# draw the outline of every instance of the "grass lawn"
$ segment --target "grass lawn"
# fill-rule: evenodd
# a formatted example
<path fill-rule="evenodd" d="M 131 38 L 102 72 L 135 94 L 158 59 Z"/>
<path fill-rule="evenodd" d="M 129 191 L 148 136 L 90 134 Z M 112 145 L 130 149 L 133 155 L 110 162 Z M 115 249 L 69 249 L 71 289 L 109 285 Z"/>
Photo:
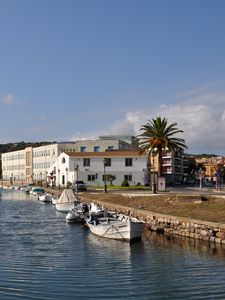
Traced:
<path fill-rule="evenodd" d="M 148 190 L 150 189 L 149 186 L 141 186 L 143 185 L 137 186 L 131 186 L 127 187 L 121 186 L 111 185 L 107 185 L 107 190 L 119 190 L 117 189 L 122 190 Z M 104 190 L 104 186 L 97 186 L 99 187 L 93 186 L 88 186 L 88 189 L 93 190 Z"/>
<path fill-rule="evenodd" d="M 107 193 L 85 193 L 85 197 L 92 200 L 100 201 L 104 203 L 109 203 L 121 205 L 138 209 L 148 210 L 154 212 L 180 217 L 184 217 L 213 222 L 225 223 L 225 198 L 221 197 L 209 196 L 203 195 L 206 200 L 200 203 L 196 203 L 193 199 L 190 201 L 183 201 L 177 198 L 174 194 L 143 196 L 136 196 L 128 197 L 118 194 L 111 192 Z"/>

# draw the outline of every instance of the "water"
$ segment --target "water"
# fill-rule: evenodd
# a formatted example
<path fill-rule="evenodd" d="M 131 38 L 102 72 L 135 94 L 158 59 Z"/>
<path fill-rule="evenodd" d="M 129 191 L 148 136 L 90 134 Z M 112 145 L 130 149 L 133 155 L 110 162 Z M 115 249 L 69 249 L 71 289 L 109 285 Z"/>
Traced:
<path fill-rule="evenodd" d="M 210 246 L 206 244 L 199 244 L 193 240 L 182 240 L 178 238 L 174 240 L 169 240 L 163 236 L 153 235 L 143 241 L 130 245 L 129 244 L 97 237 L 77 224 L 70 225 L 65 222 L 65 215 L 56 211 L 53 205 L 41 203 L 22 192 L 23 191 L 2 191 L 0 203 L 0 299 L 55 299 L 142 299 L 225 299 L 225 253 L 223 249 Z"/>

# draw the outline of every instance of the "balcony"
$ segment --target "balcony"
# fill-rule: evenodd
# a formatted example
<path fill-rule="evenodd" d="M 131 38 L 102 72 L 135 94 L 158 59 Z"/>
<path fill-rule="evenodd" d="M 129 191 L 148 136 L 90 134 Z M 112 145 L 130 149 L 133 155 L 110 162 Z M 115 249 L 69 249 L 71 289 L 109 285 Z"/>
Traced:
<path fill-rule="evenodd" d="M 172 168 L 170 167 L 163 167 L 162 170 L 163 174 L 172 174 Z"/>

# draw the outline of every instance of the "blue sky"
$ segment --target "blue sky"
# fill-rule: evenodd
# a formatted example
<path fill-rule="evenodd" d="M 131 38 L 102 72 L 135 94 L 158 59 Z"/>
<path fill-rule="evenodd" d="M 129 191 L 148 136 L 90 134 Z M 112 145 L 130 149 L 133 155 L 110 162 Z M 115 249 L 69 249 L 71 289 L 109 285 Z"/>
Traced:
<path fill-rule="evenodd" d="M 0 143 L 22 141 L 38 141 L 51 140 L 64 141 L 95 137 L 105 134 L 138 134 L 141 126 L 156 116 L 167 117 L 170 122 L 177 122 L 179 128 L 184 130 L 183 137 L 186 141 L 189 153 L 214 153 L 225 155 L 225 1 L 220 0 L 56 0 L 0 0 L 0 105 L 1 109 L 0 128 Z"/>

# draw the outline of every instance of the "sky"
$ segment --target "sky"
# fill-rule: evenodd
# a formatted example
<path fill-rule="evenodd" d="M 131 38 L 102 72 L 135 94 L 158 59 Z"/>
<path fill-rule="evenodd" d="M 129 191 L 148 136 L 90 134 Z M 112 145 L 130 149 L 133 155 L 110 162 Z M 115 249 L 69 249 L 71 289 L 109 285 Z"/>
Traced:
<path fill-rule="evenodd" d="M 139 134 L 141 126 L 156 117 L 166 117 L 169 123 L 176 122 L 178 128 L 183 130 L 181 137 L 185 139 L 188 148 L 187 152 L 194 154 L 203 153 L 225 155 L 225 1 L 221 0 L 0 0 L 0 143 L 16 142 L 55 141 L 73 141 L 83 139 L 95 138 L 100 135 Z"/>

